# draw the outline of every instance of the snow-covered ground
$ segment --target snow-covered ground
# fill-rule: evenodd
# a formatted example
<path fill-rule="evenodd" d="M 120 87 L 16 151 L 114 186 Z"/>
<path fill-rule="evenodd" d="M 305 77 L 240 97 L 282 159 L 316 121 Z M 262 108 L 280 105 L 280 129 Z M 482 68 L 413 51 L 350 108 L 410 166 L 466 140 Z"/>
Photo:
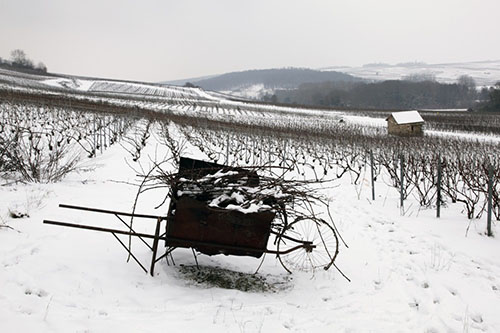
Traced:
<path fill-rule="evenodd" d="M 274 89 L 268 88 L 263 84 L 255 84 L 253 85 L 240 87 L 236 87 L 230 90 L 226 91 L 220 91 L 223 93 L 239 97 L 250 99 L 261 99 L 264 95 L 273 93 Z"/>
<path fill-rule="evenodd" d="M 478 86 L 491 86 L 500 80 L 500 60 L 493 61 L 482 61 L 462 63 L 429 64 L 423 63 L 412 63 L 391 65 L 389 64 L 371 64 L 358 67 L 339 66 L 324 68 L 321 70 L 331 70 L 346 73 L 361 78 L 378 81 L 387 80 L 400 80 L 410 75 L 421 74 L 434 76 L 439 82 L 448 83 L 455 83 L 460 76 L 464 75 L 468 75 L 474 78 Z"/>
<path fill-rule="evenodd" d="M 497 135 L 468 132 L 454 131 L 432 130 L 425 129 L 425 124 L 424 127 L 424 131 L 425 135 L 432 136 L 438 136 L 454 138 L 458 138 L 466 140 L 475 141 L 500 142 L 500 137 Z M 377 117 L 359 116 L 351 115 L 348 113 L 337 115 L 345 121 L 345 122 L 354 124 L 358 124 L 363 126 L 383 128 L 387 127 L 387 121 L 383 118 Z"/>
<path fill-rule="evenodd" d="M 94 82 L 90 80 L 72 79 L 56 78 L 58 79 L 50 79 L 42 81 L 43 83 L 53 87 L 62 88 L 72 89 L 80 91 L 88 91 Z"/>
<path fill-rule="evenodd" d="M 110 332 L 156 332 L 161 330 L 193 332 L 400 332 L 500 332 L 500 240 L 485 236 L 485 218 L 469 221 L 462 213 L 460 204 L 450 204 L 437 220 L 434 210 L 419 210 L 413 199 L 407 200 L 405 214 L 401 215 L 397 190 L 388 186 L 389 178 L 383 175 L 376 182 L 376 201 L 371 201 L 371 190 L 368 179 L 363 179 L 362 186 L 355 188 L 346 176 L 324 190 L 324 194 L 331 198 L 334 219 L 349 247 L 342 247 L 337 264 L 352 281 L 347 281 L 334 269 L 314 273 L 296 272 L 289 277 L 272 255 L 267 256 L 258 274 L 284 286 L 272 292 L 245 292 L 197 284 L 183 277 L 179 268 L 181 264 L 193 266 L 194 260 L 190 250 L 174 250 L 175 266 L 170 266 L 163 260 L 157 265 L 155 277 L 148 276 L 134 262 L 126 263 L 126 251 L 108 234 L 43 225 L 43 218 L 118 228 L 123 227 L 117 219 L 96 214 L 66 210 L 56 207 L 60 203 L 130 211 L 137 189 L 127 183 L 134 181 L 137 172 L 128 165 L 140 169 L 120 146 L 115 145 L 97 158 L 85 161 L 81 169 L 56 184 L 9 185 L 0 187 L 0 221 L 14 229 L 0 228 L 0 331 L 5 332 Z M 239 272 L 253 273 L 261 260 L 247 257 L 200 256 L 200 265 L 217 266 Z M 151 158 L 169 155 L 153 134 L 139 161 L 147 168 Z M 153 210 L 160 200 L 150 197 L 140 201 L 138 211 L 162 215 L 167 212 Z M 146 265 L 150 257 L 150 250 L 134 242 L 134 252 Z M 154 226 L 138 219 L 134 225 L 139 230 L 152 231 Z M 27 213 L 29 217 L 18 219 L 9 218 L 9 209 Z M 198 149 L 187 145 L 187 155 L 198 158 L 205 157 Z M 493 230 L 497 235 L 500 229 L 496 223 Z"/>

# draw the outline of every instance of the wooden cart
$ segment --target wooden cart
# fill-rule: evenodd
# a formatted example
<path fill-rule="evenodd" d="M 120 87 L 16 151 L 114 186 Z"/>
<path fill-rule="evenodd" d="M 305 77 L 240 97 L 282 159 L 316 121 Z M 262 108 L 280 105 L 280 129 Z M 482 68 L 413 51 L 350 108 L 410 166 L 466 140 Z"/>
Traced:
<path fill-rule="evenodd" d="M 306 269 L 313 268 L 327 269 L 332 265 L 336 254 L 331 250 L 336 246 L 337 239 L 334 230 L 327 224 L 322 225 L 309 221 L 302 221 L 277 229 L 272 225 L 276 212 L 271 209 L 248 213 L 237 210 L 210 206 L 204 193 L 185 193 L 179 184 L 186 180 L 195 181 L 220 172 L 235 171 L 234 181 L 247 186 L 258 186 L 260 177 L 254 172 L 247 169 L 230 167 L 188 158 L 181 158 L 177 180 L 170 192 L 170 203 L 167 216 L 156 216 L 61 204 L 60 207 L 113 215 L 121 221 L 128 229 L 122 230 L 48 220 L 43 221 L 47 224 L 85 229 L 111 233 L 129 253 L 132 258 L 141 266 L 144 271 L 148 271 L 118 235 L 138 237 L 152 252 L 152 256 L 149 273 L 153 276 L 155 264 L 162 258 L 170 258 L 174 264 L 172 253 L 176 248 L 191 248 L 196 261 L 196 251 L 208 255 L 217 254 L 260 257 L 264 254 L 275 254 L 286 270 L 291 272 L 290 268 Z M 126 217 L 156 221 L 155 234 L 138 233 L 125 221 Z M 160 243 L 165 245 L 165 251 L 158 257 Z M 273 234 L 273 241 L 269 240 Z"/>

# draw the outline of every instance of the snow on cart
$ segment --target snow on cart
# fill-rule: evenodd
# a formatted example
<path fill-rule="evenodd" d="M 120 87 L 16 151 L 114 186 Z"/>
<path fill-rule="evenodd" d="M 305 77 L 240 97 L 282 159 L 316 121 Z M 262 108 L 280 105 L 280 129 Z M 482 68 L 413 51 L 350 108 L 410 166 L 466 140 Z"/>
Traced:
<path fill-rule="evenodd" d="M 112 229 L 57 221 L 45 220 L 43 223 L 111 233 L 144 271 L 148 271 L 132 252 L 131 243 L 123 240 L 123 236 L 137 237 L 153 252 L 149 272 L 153 276 L 155 264 L 161 259 L 166 258 L 168 264 L 174 263 L 173 251 L 178 248 L 191 248 L 196 261 L 196 254 L 250 256 L 259 258 L 266 254 L 274 254 L 288 273 L 295 269 L 303 270 L 328 269 L 333 266 L 339 251 L 339 236 L 329 213 L 327 201 L 312 187 L 313 183 L 307 181 L 285 180 L 286 168 L 280 168 L 278 174 L 269 167 L 232 167 L 181 157 L 178 170 L 174 173 L 165 171 L 157 164 L 142 180 L 137 194 L 169 187 L 168 197 L 162 199 L 162 204 L 169 204 L 168 214 L 164 216 L 137 214 L 134 209 L 131 213 L 61 204 L 60 207 L 113 215 L 125 225 L 126 229 Z M 156 220 L 155 234 L 135 232 L 133 223 L 146 219 Z M 163 253 L 159 255 L 159 243 L 164 245 Z M 124 220 L 130 218 L 129 223 Z"/>

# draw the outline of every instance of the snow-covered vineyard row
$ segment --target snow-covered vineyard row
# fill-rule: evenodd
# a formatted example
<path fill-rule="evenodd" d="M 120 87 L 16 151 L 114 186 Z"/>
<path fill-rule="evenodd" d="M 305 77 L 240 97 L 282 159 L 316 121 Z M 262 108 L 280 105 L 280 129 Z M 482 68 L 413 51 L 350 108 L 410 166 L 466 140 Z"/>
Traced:
<path fill-rule="evenodd" d="M 289 132 L 283 133 L 256 131 L 228 127 L 216 128 L 203 127 L 199 125 L 180 125 L 180 130 L 188 140 L 214 162 L 238 165 L 277 165 L 295 169 L 298 174 L 303 175 L 311 171 L 318 180 L 336 179 L 347 177 L 358 192 L 362 179 L 369 177 L 373 167 L 375 180 L 382 175 L 375 185 L 382 183 L 389 184 L 400 194 L 401 176 L 401 158 L 403 158 L 403 198 L 414 197 L 423 210 L 435 207 L 437 200 L 437 168 L 440 160 L 442 176 L 441 185 L 442 189 L 441 200 L 446 203 L 462 202 L 467 218 L 480 217 L 485 212 L 488 189 L 488 166 L 493 165 L 493 215 L 500 220 L 500 210 L 498 194 L 500 189 L 500 174 L 497 145 L 481 143 L 455 141 L 448 139 L 437 139 L 425 140 L 421 138 L 401 140 L 386 141 L 373 135 L 347 133 L 328 139 L 323 137 L 301 136 Z M 369 158 L 373 157 L 373 165 Z"/>
<path fill-rule="evenodd" d="M 321 126 L 328 131 L 329 123 L 340 121 L 353 124 L 380 128 L 380 132 L 385 134 L 385 119 L 390 112 L 377 112 L 362 110 L 345 112 L 338 110 L 321 110 L 299 107 L 278 106 L 234 99 L 233 97 L 215 92 L 208 92 L 198 88 L 194 88 L 107 80 L 69 77 L 58 78 L 27 74 L 22 74 L 0 69 L 0 87 L 7 90 L 15 89 L 33 93 L 57 95 L 69 100 L 80 100 L 105 103 L 122 107 L 130 107 L 159 112 L 214 119 L 221 121 L 246 123 L 258 126 L 262 126 L 271 122 L 277 124 L 300 123 L 300 130 L 317 131 L 310 123 L 310 116 L 321 117 L 322 122 Z M 496 141 L 496 137 L 488 137 L 489 133 L 500 134 L 500 122 L 494 114 L 471 114 L 464 112 L 442 112 L 434 110 L 424 112 L 429 135 L 448 136 L 460 135 L 475 141 L 479 136 L 467 132 L 479 132 L 487 135 L 482 138 Z M 263 122 L 261 118 L 269 118 Z"/>
<path fill-rule="evenodd" d="M 118 83 L 104 86 L 113 92 L 85 92 L 96 83 L 84 83 L 81 78 L 74 86 L 46 89 L 34 85 L 3 83 L 6 91 L 54 94 L 75 101 L 89 101 L 96 105 L 93 113 L 69 103 L 55 106 L 6 98 L 0 104 L 2 128 L 0 135 L 2 146 L 19 148 L 23 159 L 53 166 L 56 170 L 69 166 L 58 184 L 42 184 L 51 179 L 32 179 L 43 183 L 15 183 L 21 175 L 12 169 L 2 173 L 0 220 L 0 284 L 4 287 L 0 295 L 0 321 L 7 331 L 47 331 L 90 330 L 156 331 L 160 329 L 257 332 L 272 331 L 425 331 L 499 331 L 500 323 L 496 306 L 500 301 L 500 261 L 491 255 L 500 249 L 498 238 L 485 237 L 485 167 L 491 163 L 495 166 L 495 218 L 499 218 L 498 147 L 494 140 L 481 141 L 434 134 L 409 140 L 386 136 L 385 129 L 374 119 L 353 116 L 348 114 L 265 105 L 233 100 L 197 89 L 181 88 L 170 95 L 135 83 Z M 56 204 L 67 203 L 130 211 L 137 192 L 137 174 L 144 174 L 153 165 L 180 155 L 236 166 L 282 167 L 290 178 L 311 180 L 330 202 L 332 216 L 350 248 L 342 247 L 337 264 L 352 282 L 348 282 L 336 271 L 295 272 L 291 278 L 270 256 L 264 260 L 258 278 L 267 282 L 265 292 L 247 292 L 217 288 L 187 277 L 185 271 L 194 263 L 190 250 L 175 250 L 176 267 L 161 261 L 155 277 L 149 277 L 132 264 L 127 265 L 121 248 L 106 236 L 41 225 L 42 219 L 51 218 L 84 222 L 90 219 L 98 226 L 112 223 L 103 218 L 59 211 Z M 255 272 L 261 261 L 249 257 L 200 256 L 201 274 L 219 267 L 233 275 Z M 435 177 L 438 156 L 442 159 L 445 208 L 440 219 L 435 218 L 434 206 L 436 201 Z M 138 212 L 164 214 L 156 209 L 163 196 L 146 196 L 138 203 Z M 405 160 L 404 181 L 405 209 L 399 207 L 399 157 L 402 153 Z M 370 177 L 370 151 L 374 154 L 376 200 L 372 200 Z M 147 258 L 149 249 L 137 249 L 139 258 Z M 0 155 L 0 164 L 9 166 L 8 156 Z M 150 231 L 153 225 L 138 225 L 137 230 Z M 55 78 L 37 79 L 39 85 Z M 469 220 L 466 216 L 470 207 L 475 209 Z M 158 112 L 141 117 L 147 111 Z M 71 158 L 78 155 L 77 165 Z M 493 233 L 499 232 L 495 222 Z"/>
<path fill-rule="evenodd" d="M 320 165 L 314 171 L 325 175 L 335 166 L 336 175 L 352 174 L 355 185 L 359 180 L 362 170 L 366 170 L 369 151 L 374 155 L 374 169 L 379 173 L 382 168 L 386 169 L 391 178 L 389 182 L 396 187 L 401 183 L 400 170 L 401 157 L 405 160 L 404 166 L 403 181 L 405 185 L 403 196 L 416 195 L 422 207 L 431 207 L 436 201 L 436 171 L 439 160 L 444 172 L 444 184 L 445 196 L 452 202 L 461 202 L 465 205 L 468 217 L 481 216 L 485 209 L 485 196 L 487 192 L 489 166 L 493 167 L 494 178 L 493 204 L 495 216 L 500 219 L 500 204 L 498 182 L 500 173 L 497 143 L 485 141 L 463 140 L 435 131 L 422 138 L 408 138 L 388 137 L 385 130 L 378 120 L 338 113 L 307 110 L 291 113 L 292 109 L 268 105 L 261 105 L 215 98 L 197 88 L 149 86 L 145 84 L 95 81 L 91 84 L 73 78 L 73 89 L 68 85 L 66 79 L 50 79 L 50 84 L 57 84 L 66 89 L 73 90 L 84 85 L 95 91 L 108 92 L 110 96 L 77 95 L 77 99 L 156 112 L 166 120 L 174 120 L 190 127 L 190 131 L 194 133 L 204 126 L 223 126 L 216 135 L 201 140 L 187 134 L 213 160 L 218 162 L 222 153 L 232 150 L 255 154 L 255 142 L 260 142 L 257 148 L 268 154 L 268 162 L 277 159 L 308 167 L 307 157 L 314 155 L 314 161 Z M 8 130 L 3 133 L 15 133 L 14 137 L 24 137 L 17 134 L 21 127 L 30 144 L 37 126 L 47 125 L 38 133 L 46 133 L 44 139 L 49 147 L 55 147 L 51 141 L 55 130 L 59 138 L 55 138 L 59 147 L 64 140 L 68 145 L 74 140 L 90 157 L 95 156 L 96 150 L 116 141 L 117 133 L 123 134 L 123 119 L 120 123 L 120 129 L 108 130 L 107 141 L 105 128 L 116 120 L 112 117 L 92 121 L 76 121 L 87 130 L 78 129 L 76 133 L 70 119 L 65 122 L 62 110 L 34 106 L 28 107 L 6 101 L 1 113 Z M 260 136 L 269 137 L 278 134 L 282 137 L 293 138 L 274 142 L 269 141 L 264 149 Z M 139 142 L 129 149 L 140 155 L 141 148 L 145 143 Z M 39 119 L 44 113 L 57 114 L 56 118 L 49 120 Z M 31 91 L 24 86 L 26 78 L 21 78 L 21 83 L 12 88 Z M 148 126 L 146 132 L 139 135 L 142 141 L 150 135 Z M 70 124 L 60 129 L 54 129 L 54 124 Z M 255 130 L 250 139 L 240 133 L 251 133 L 251 129 Z M 103 133 L 104 143 L 96 138 L 98 133 Z M 137 98 L 134 94 L 153 95 L 145 98 Z M 4 143 L 15 140 L 4 135 Z M 249 139 L 252 143 L 252 148 L 246 144 Z M 155 96 L 161 91 L 162 97 Z M 68 128 L 73 133 L 65 133 Z M 86 140 L 91 144 L 82 144 Z M 43 145 L 43 140 L 36 143 Z"/>
<path fill-rule="evenodd" d="M 172 86 L 168 87 L 136 84 L 104 81 L 94 81 L 87 90 L 90 92 L 104 92 L 120 94 L 127 94 L 148 95 L 178 99 L 189 99 L 206 97 L 210 99 L 211 96 L 207 94 L 203 94 L 199 89 L 187 88 Z"/>

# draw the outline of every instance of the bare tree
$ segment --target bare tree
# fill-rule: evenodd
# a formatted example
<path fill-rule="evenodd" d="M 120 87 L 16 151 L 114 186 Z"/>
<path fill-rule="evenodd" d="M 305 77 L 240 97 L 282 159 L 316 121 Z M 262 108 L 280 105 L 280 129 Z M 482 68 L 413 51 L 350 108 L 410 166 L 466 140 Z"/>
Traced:
<path fill-rule="evenodd" d="M 462 75 L 457 79 L 457 83 L 462 86 L 467 87 L 468 90 L 475 90 L 476 86 L 476 84 L 475 79 L 468 75 Z"/>
<path fill-rule="evenodd" d="M 47 68 L 45 64 L 43 62 L 39 62 L 35 68 L 39 71 L 42 72 L 46 73 L 47 72 Z"/>
<path fill-rule="evenodd" d="M 422 82 L 429 81 L 434 82 L 436 81 L 436 77 L 434 73 L 430 72 L 422 72 L 418 73 L 412 73 L 404 77 L 403 80 L 414 82 Z"/>
<path fill-rule="evenodd" d="M 33 67 L 33 62 L 29 59 L 27 58 L 26 54 L 23 50 L 19 49 L 14 49 L 16 50 L 11 51 L 11 59 L 12 63 L 18 65 L 28 67 Z"/>

